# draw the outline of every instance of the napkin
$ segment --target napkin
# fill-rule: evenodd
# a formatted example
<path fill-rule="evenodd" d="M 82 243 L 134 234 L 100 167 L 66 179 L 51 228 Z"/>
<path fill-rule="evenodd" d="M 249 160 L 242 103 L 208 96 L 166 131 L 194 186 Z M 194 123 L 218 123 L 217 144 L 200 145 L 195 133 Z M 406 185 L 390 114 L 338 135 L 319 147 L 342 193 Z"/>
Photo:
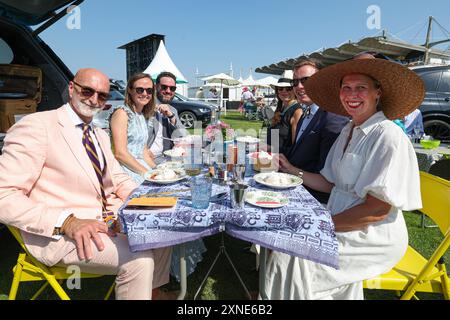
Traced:
<path fill-rule="evenodd" d="M 138 198 L 134 198 L 129 201 L 127 205 L 130 206 L 138 206 L 157 207 L 171 207 L 175 206 L 177 202 L 177 198 L 175 197 L 142 197 Z"/>

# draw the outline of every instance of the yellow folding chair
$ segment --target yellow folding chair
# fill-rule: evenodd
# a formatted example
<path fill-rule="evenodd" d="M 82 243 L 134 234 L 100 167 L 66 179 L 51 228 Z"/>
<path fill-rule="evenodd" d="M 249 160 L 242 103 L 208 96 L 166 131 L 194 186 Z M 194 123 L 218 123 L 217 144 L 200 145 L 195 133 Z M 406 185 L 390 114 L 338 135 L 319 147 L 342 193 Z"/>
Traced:
<path fill-rule="evenodd" d="M 34 300 L 50 285 L 59 297 L 63 300 L 71 300 L 61 285 L 63 281 L 74 276 L 66 272 L 66 268 L 60 267 L 48 267 L 38 261 L 29 253 L 24 244 L 19 229 L 8 225 L 8 228 L 20 245 L 22 250 L 19 254 L 17 262 L 13 269 L 14 274 L 9 296 L 9 300 L 15 300 L 21 282 L 40 281 L 46 281 L 41 287 L 33 296 L 30 300 Z M 97 278 L 104 275 L 81 273 L 79 278 Z M 104 299 L 108 300 L 115 286 L 114 282 L 109 289 Z"/>
<path fill-rule="evenodd" d="M 403 258 L 395 267 L 385 274 L 363 281 L 364 288 L 371 289 L 394 290 L 401 292 L 405 292 L 401 296 L 401 300 L 408 300 L 413 297 L 417 299 L 416 292 L 435 293 L 439 293 L 443 294 L 446 300 L 450 300 L 450 282 L 443 257 L 450 244 L 450 181 L 420 171 L 421 192 L 423 207 L 420 211 L 430 217 L 438 226 L 441 231 L 444 235 L 444 239 L 435 250 L 431 257 L 427 260 L 423 256 L 410 246 L 408 248 Z"/>

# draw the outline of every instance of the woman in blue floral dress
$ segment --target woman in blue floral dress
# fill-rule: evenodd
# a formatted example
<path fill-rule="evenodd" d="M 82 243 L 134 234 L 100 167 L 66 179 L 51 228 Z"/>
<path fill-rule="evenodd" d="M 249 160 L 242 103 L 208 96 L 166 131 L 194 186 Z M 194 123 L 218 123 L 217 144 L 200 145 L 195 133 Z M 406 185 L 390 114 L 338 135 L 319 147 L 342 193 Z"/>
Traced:
<path fill-rule="evenodd" d="M 156 166 L 147 144 L 149 136 L 148 126 L 154 116 L 155 112 L 154 83 L 148 74 L 139 73 L 131 77 L 128 82 L 125 95 L 125 101 L 124 105 L 117 106 L 109 117 L 113 151 L 117 160 L 118 160 L 125 172 L 129 174 L 136 183 L 141 184 L 145 179 L 145 175 Z M 187 273 L 189 275 L 194 271 L 196 266 L 202 259 L 202 253 L 206 251 L 205 247 L 202 240 L 197 240 L 185 244 L 185 250 Z M 173 247 L 171 267 L 171 273 L 178 281 L 180 280 L 179 267 L 179 246 Z"/>

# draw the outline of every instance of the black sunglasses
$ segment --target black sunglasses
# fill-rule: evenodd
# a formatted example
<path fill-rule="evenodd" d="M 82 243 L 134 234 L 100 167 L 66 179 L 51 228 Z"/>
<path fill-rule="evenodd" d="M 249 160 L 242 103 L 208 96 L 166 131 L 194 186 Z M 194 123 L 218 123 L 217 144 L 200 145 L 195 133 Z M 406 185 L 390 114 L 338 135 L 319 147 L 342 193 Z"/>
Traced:
<path fill-rule="evenodd" d="M 298 86 L 300 82 L 303 86 L 310 77 L 301 77 L 303 78 L 293 79 L 293 86 Z"/>
<path fill-rule="evenodd" d="M 153 94 L 154 93 L 154 89 L 153 87 L 147 88 L 139 87 L 135 87 L 137 88 L 134 88 L 137 94 L 143 94 L 144 92 L 144 91 L 149 95 Z"/>
<path fill-rule="evenodd" d="M 161 84 L 160 83 L 160 87 L 162 91 L 166 91 L 169 88 L 171 92 L 175 92 L 177 88 L 176 86 L 169 86 Z"/>
<path fill-rule="evenodd" d="M 90 87 L 81 85 L 76 82 L 72 80 L 73 83 L 81 88 L 80 92 L 83 97 L 86 98 L 90 98 L 96 93 L 97 93 L 99 102 L 104 103 L 108 100 L 110 99 L 110 94 L 105 92 L 97 91 Z"/>
<path fill-rule="evenodd" d="M 292 91 L 293 89 L 293 87 L 277 87 L 277 92 L 286 91 Z"/>

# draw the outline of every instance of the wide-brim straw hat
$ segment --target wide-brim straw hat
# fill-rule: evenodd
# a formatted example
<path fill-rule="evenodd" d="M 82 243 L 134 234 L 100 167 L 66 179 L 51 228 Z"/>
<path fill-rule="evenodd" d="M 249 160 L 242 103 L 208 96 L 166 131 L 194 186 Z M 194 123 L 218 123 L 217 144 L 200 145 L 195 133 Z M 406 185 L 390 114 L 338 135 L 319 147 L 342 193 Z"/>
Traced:
<path fill-rule="evenodd" d="M 423 81 L 417 74 L 406 67 L 400 64 L 380 59 L 364 59 L 360 60 L 350 60 L 335 64 L 325 68 L 319 71 L 306 81 L 305 86 L 306 93 L 311 100 L 322 109 L 336 114 L 349 116 L 340 100 L 340 92 L 341 82 L 344 76 L 352 74 L 365 74 L 378 81 L 381 86 L 381 109 L 387 118 L 392 120 L 402 118 L 420 106 L 425 96 L 425 87 Z"/>
<path fill-rule="evenodd" d="M 278 87 L 292 87 L 293 85 L 293 71 L 291 70 L 285 70 L 281 76 L 276 84 L 272 84 L 271 86 L 274 90 L 275 89 Z"/>

